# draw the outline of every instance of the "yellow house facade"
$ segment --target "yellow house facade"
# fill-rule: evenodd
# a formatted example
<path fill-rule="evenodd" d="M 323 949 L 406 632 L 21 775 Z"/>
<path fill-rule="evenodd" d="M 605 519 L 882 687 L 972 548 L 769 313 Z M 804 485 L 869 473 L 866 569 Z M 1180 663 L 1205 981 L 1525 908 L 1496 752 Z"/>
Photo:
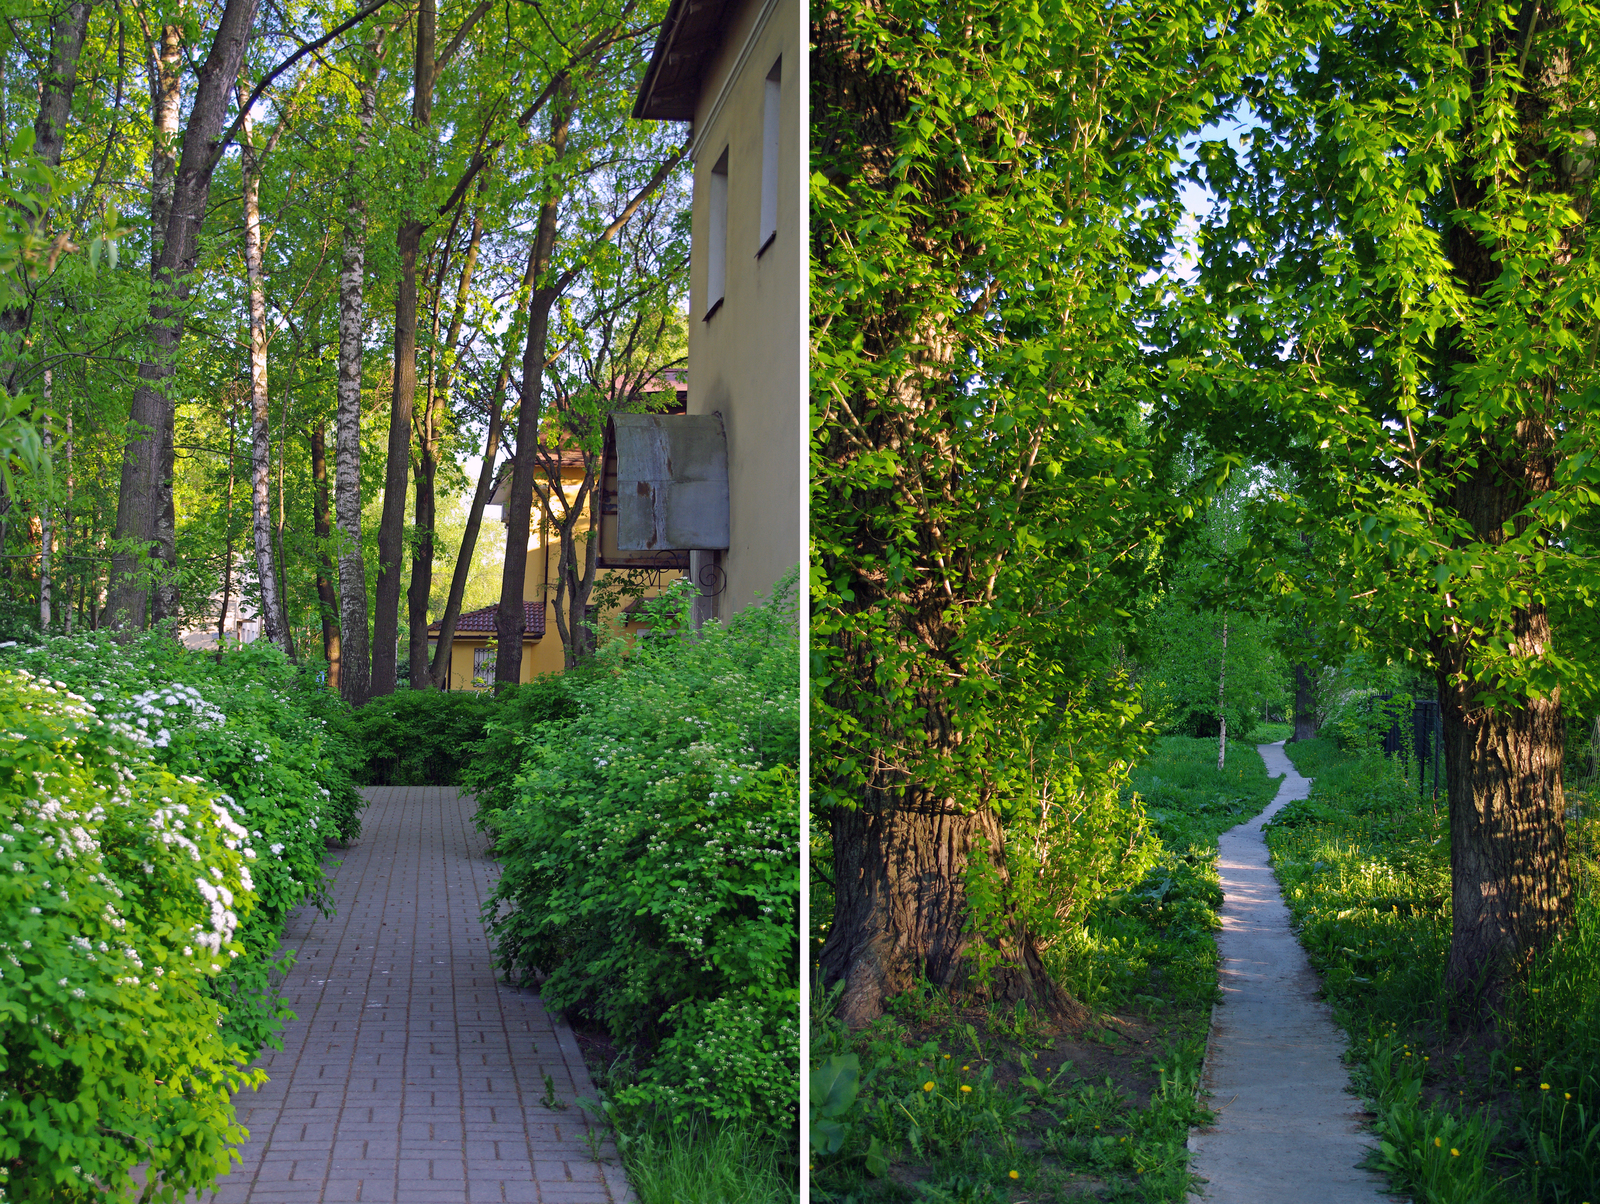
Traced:
<path fill-rule="evenodd" d="M 634 105 L 636 118 L 692 121 L 693 193 L 687 415 L 719 417 L 727 444 L 727 547 L 690 549 L 690 575 L 703 589 L 696 618 L 724 617 L 770 593 L 776 580 L 802 560 L 802 493 L 806 447 L 806 163 L 807 25 L 801 0 L 747 0 L 731 3 L 673 0 Z"/>
<path fill-rule="evenodd" d="M 531 531 L 524 578 L 525 627 L 520 679 L 525 684 L 539 674 L 562 671 L 566 661 L 554 612 L 560 553 L 558 537 L 541 521 Z M 496 604 L 460 615 L 452 642 L 450 669 L 446 689 L 488 689 L 494 682 L 494 659 L 497 651 Z M 641 626 L 626 613 L 615 612 L 602 616 L 626 638 L 636 633 Z M 562 467 L 563 484 L 575 489 L 584 474 L 580 463 L 571 468 Z M 440 631 L 440 622 L 430 624 L 430 659 Z M 497 489 L 491 503 L 503 506 L 504 493 Z M 509 471 L 502 477 L 503 487 L 509 487 Z M 578 535 L 578 547 L 584 548 L 584 536 Z M 597 582 L 606 576 L 604 568 L 597 575 Z M 652 587 L 647 597 L 659 591 Z"/>

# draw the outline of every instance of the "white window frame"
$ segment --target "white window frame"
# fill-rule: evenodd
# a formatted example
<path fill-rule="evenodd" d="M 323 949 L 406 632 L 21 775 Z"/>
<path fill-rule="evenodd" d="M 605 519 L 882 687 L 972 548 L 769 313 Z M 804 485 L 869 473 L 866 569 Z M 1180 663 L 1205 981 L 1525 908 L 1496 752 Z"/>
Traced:
<path fill-rule="evenodd" d="M 726 146 L 711 170 L 708 182 L 708 216 L 709 220 L 707 260 L 705 321 L 709 321 L 725 300 L 728 226 L 729 153 Z"/>

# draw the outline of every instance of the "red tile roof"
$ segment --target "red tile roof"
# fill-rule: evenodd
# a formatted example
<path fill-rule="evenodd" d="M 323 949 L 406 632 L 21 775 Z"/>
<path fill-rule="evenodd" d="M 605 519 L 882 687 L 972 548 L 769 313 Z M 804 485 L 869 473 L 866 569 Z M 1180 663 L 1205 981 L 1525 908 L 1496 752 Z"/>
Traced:
<path fill-rule="evenodd" d="M 498 603 L 475 611 L 462 614 L 458 619 L 456 630 L 457 635 L 478 634 L 494 634 L 496 630 L 496 617 Z M 524 602 L 525 616 L 524 640 L 537 640 L 544 636 L 546 628 L 546 607 L 543 601 Z M 430 635 L 438 635 L 441 625 L 437 620 L 429 628 Z"/>

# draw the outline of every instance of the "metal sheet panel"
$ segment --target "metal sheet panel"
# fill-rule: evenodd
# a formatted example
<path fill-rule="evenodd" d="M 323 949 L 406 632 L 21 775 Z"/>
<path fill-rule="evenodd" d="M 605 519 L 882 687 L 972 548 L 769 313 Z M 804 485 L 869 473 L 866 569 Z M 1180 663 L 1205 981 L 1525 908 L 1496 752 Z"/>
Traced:
<path fill-rule="evenodd" d="M 617 451 L 617 546 L 622 550 L 725 549 L 729 546 L 729 501 L 726 440 L 721 418 L 715 415 L 616 414 L 612 415 Z"/>

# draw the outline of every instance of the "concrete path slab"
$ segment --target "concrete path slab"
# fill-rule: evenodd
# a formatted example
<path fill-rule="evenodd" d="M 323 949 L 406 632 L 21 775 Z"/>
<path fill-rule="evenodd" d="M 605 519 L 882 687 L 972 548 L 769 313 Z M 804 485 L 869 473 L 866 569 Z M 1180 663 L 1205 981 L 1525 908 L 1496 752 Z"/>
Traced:
<path fill-rule="evenodd" d="M 1270 867 L 1262 825 L 1289 802 L 1307 797 L 1311 782 L 1297 773 L 1280 743 L 1258 746 L 1270 776 L 1285 776 L 1275 800 L 1261 815 L 1222 834 L 1219 843 L 1219 871 L 1225 898 L 1219 937 L 1221 1002 L 1214 1011 L 1202 1085 L 1209 1093 L 1208 1105 L 1217 1115 L 1215 1126 L 1191 1132 L 1192 1169 L 1206 1181 L 1198 1198 L 1213 1204 L 1370 1204 L 1389 1199 L 1382 1176 L 1357 1168 L 1374 1140 L 1366 1129 L 1370 1118 L 1350 1086 L 1341 1058 L 1347 1044 L 1327 1005 L 1317 998 L 1321 983 L 1290 928 L 1290 916 Z"/>
<path fill-rule="evenodd" d="M 573 1101 L 595 1093 L 570 1027 L 545 1010 L 536 992 L 498 983 L 479 911 L 497 870 L 471 820 L 475 804 L 453 788 L 370 788 L 360 843 L 339 853 L 333 892 L 338 913 L 327 921 L 309 907 L 293 917 L 283 943 L 300 952 L 281 992 L 298 1018 L 283 1033 L 285 1049 L 261 1058 L 271 1082 L 235 1101 L 251 1140 L 242 1148 L 243 1164 L 218 1181 L 216 1204 L 478 1204 L 621 1204 L 632 1199 L 614 1147 L 602 1130 L 598 1164 L 585 1137 L 591 1123 Z M 544 1106 L 548 1074 L 558 1108 Z"/>

